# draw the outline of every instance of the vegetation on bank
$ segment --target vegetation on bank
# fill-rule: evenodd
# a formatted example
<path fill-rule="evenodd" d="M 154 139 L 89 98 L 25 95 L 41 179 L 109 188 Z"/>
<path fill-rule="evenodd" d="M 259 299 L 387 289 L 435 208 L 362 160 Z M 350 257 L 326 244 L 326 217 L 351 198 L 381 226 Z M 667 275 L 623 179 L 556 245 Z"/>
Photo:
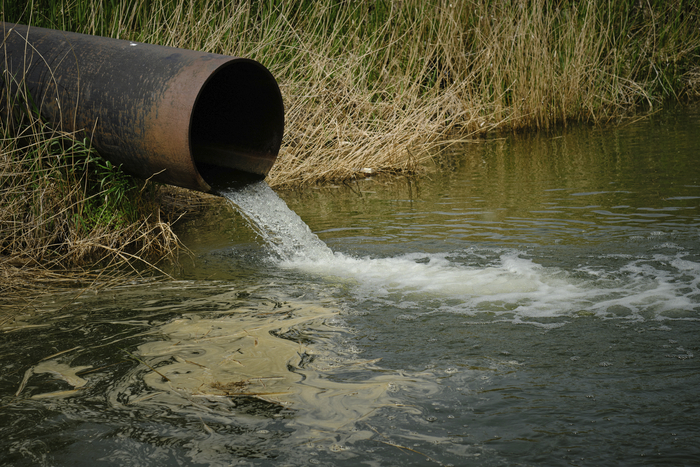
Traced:
<path fill-rule="evenodd" d="M 414 173 L 441 143 L 501 130 L 544 129 L 573 122 L 609 122 L 670 99 L 696 98 L 700 93 L 700 7 L 697 2 L 653 0 L 636 2 L 605 0 L 524 0 L 284 1 L 166 0 L 116 2 L 111 0 L 31 0 L 25 3 L 2 0 L 4 21 L 252 58 L 269 68 L 281 86 L 287 112 L 283 148 L 267 182 L 277 188 L 354 177 L 362 167 L 387 172 Z M 168 247 L 154 246 L 142 236 L 158 231 L 160 245 L 175 245 L 168 224 L 156 219 L 157 208 L 144 201 L 152 189 L 112 172 L 114 186 L 123 186 L 125 203 L 107 208 L 96 201 L 105 197 L 101 162 L 82 142 L 52 131 L 36 120 L 13 133 L 2 128 L 2 210 L 21 197 L 25 207 L 23 216 L 1 219 L 0 255 L 14 255 L 24 250 L 33 261 L 64 265 L 63 254 L 76 263 L 130 246 L 138 251 L 163 253 Z M 142 226 L 122 233 L 119 241 L 110 243 L 100 232 L 113 232 L 116 224 Z M 40 163 L 44 147 L 57 148 L 63 162 Z M 20 195 L 6 194 L 9 186 L 25 187 L 32 183 L 43 184 Z M 44 232 L 41 222 L 61 231 L 62 235 Z M 76 221 L 76 213 L 90 212 L 89 221 Z M 39 233 L 33 241 L 22 240 L 28 231 Z M 56 190 L 50 202 L 40 192 Z M 52 210 L 39 215 L 38 210 L 53 203 Z M 50 212 L 66 212 L 61 220 Z M 102 208 L 116 214 L 98 214 Z M 75 201 L 78 192 L 84 201 Z"/>
<path fill-rule="evenodd" d="M 638 2 L 605 0 L 458 0 L 350 1 L 328 0 L 288 2 L 278 1 L 166 0 L 119 2 L 110 1 L 34 0 L 5 11 L 6 20 L 85 33 L 253 58 L 268 67 L 281 84 L 286 107 L 286 132 L 282 153 L 268 180 L 272 186 L 293 185 L 353 176 L 358 167 L 370 167 L 380 170 L 414 170 L 421 156 L 446 137 L 459 138 L 496 129 L 541 129 L 573 121 L 607 122 L 642 106 L 652 106 L 667 98 L 680 98 L 698 91 L 689 88 L 700 63 L 700 7 L 697 2 L 647 0 Z"/>
<path fill-rule="evenodd" d="M 142 271 L 147 257 L 152 260 L 146 264 L 152 269 L 158 269 L 158 258 L 176 253 L 179 247 L 177 238 L 161 209 L 156 186 L 139 181 L 125 174 L 90 148 L 86 139 L 50 128 L 35 115 L 27 99 L 16 98 L 24 102 L 13 106 L 14 112 L 6 114 L 0 123 L 0 302 L 17 292 L 45 281 L 52 284 L 62 283 L 69 286 L 81 286 L 96 280 L 103 286 L 118 277 L 125 277 L 124 270 Z M 99 266 L 98 270 L 91 272 L 85 268 Z M 119 269 L 123 270 L 119 275 L 112 274 Z"/>

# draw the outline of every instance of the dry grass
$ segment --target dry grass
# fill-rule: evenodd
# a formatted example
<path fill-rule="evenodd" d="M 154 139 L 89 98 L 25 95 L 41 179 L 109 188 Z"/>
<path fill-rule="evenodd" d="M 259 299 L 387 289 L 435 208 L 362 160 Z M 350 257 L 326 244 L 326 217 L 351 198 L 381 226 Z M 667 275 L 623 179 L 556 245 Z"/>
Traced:
<path fill-rule="evenodd" d="M 161 263 L 175 258 L 182 247 L 171 228 L 172 213 L 162 213 L 156 188 L 130 178 L 104 161 L 73 134 L 51 129 L 35 117 L 28 106 L 23 107 L 19 102 L 30 102 L 26 97 L 19 95 L 12 112 L 5 113 L 0 121 L 0 272 L 0 296 L 3 301 L 45 284 L 75 287 L 102 286 L 155 272 L 162 273 Z"/>
<path fill-rule="evenodd" d="M 507 2 L 491 0 L 455 1 L 444 0 L 391 2 L 322 0 L 317 2 L 228 2 L 215 0 L 134 2 L 36 1 L 13 12 L 15 17 L 41 25 L 87 33 L 253 58 L 267 66 L 279 80 L 286 106 L 286 131 L 282 152 L 267 181 L 271 186 L 282 187 L 355 177 L 359 168 L 403 173 L 416 171 L 435 149 L 451 139 L 463 139 L 497 129 L 543 129 L 573 121 L 609 122 L 659 103 L 663 98 L 697 94 L 697 80 L 686 74 L 697 62 L 700 49 L 699 6 L 654 0 L 644 2 L 515 0 Z"/>
<path fill-rule="evenodd" d="M 364 3 L 342 8 L 329 1 L 303 17 L 280 5 L 275 12 L 289 25 L 288 31 L 265 48 L 274 50 L 271 61 L 265 54 L 255 54 L 256 58 L 271 66 L 281 83 L 287 105 L 287 133 L 280 157 L 267 182 L 277 187 L 351 178 L 364 166 L 381 171 L 413 172 L 442 145 L 452 139 L 461 139 L 495 130 L 544 129 L 574 121 L 609 122 L 633 113 L 640 105 L 653 106 L 666 96 L 683 90 L 668 83 L 675 75 L 657 71 L 658 65 L 674 66 L 697 57 L 700 36 L 696 27 L 697 9 L 681 14 L 662 4 L 626 11 L 601 1 L 552 3 L 541 0 L 529 2 L 400 2 L 379 15 Z M 287 62 L 273 58 L 278 50 L 292 45 L 293 57 Z"/>
<path fill-rule="evenodd" d="M 688 71 L 683 77 L 685 81 L 686 87 L 686 91 L 691 97 L 695 99 L 700 98 L 700 65 L 697 65 Z"/>

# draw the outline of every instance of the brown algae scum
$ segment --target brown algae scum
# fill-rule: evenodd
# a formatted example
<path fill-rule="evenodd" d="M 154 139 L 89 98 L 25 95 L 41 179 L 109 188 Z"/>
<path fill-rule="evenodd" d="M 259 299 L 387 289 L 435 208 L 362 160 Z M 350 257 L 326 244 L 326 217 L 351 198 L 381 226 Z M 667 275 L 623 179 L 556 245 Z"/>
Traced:
<path fill-rule="evenodd" d="M 346 437 L 354 424 L 369 417 L 380 408 L 398 408 L 405 411 L 413 411 L 391 397 L 404 385 L 413 385 L 426 378 L 405 377 L 394 372 L 384 372 L 375 365 L 380 360 L 361 360 L 353 349 L 338 349 L 336 334 L 346 332 L 336 309 L 321 305 L 292 301 L 273 304 L 271 309 L 233 309 L 229 315 L 212 318 L 196 314 L 186 315 L 161 326 L 157 331 L 163 339 L 141 344 L 133 355 L 143 364 L 115 386 L 108 397 L 115 406 L 124 405 L 156 412 L 163 407 L 186 416 L 241 416 L 234 412 L 238 401 L 257 399 L 272 406 L 271 412 L 283 412 L 289 416 L 289 423 L 305 441 L 326 438 L 329 432 L 340 430 Z M 358 373 L 355 382 L 333 381 L 332 375 L 337 371 Z M 376 434 L 370 431 L 352 430 L 352 437 L 366 439 Z M 425 380 L 422 390 L 435 385 Z M 203 422 L 206 431 L 211 429 Z M 293 341 L 286 336 L 296 336 Z M 144 372 L 143 365 L 150 370 Z"/>

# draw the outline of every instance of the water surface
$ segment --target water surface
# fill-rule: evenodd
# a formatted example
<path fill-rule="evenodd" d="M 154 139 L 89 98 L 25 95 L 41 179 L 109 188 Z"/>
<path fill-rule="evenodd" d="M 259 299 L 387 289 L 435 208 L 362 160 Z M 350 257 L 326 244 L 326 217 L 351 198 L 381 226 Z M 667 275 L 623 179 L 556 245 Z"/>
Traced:
<path fill-rule="evenodd" d="M 553 134 L 485 139 L 456 148 L 417 179 L 367 178 L 343 185 L 280 193 L 283 202 L 264 184 L 231 196 L 245 216 L 227 207 L 181 226 L 181 235 L 196 255 L 174 282 L 142 284 L 95 294 L 64 293 L 36 301 L 16 322 L 3 324 L 0 429 L 5 462 L 14 465 L 698 465 L 700 456 L 700 366 L 696 357 L 700 343 L 700 163 L 700 110 L 680 107 L 615 128 L 572 128 Z"/>

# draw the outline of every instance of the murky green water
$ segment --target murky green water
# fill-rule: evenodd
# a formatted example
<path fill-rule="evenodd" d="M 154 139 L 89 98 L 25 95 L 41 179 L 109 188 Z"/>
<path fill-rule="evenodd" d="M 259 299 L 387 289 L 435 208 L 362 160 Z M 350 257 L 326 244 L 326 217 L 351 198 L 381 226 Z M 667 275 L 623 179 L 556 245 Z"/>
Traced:
<path fill-rule="evenodd" d="M 182 236 L 196 255 L 176 282 L 141 284 L 101 293 L 66 293 L 35 301 L 17 321 L 3 324 L 0 345 L 0 461 L 13 465 L 700 465 L 700 301 L 700 108 L 670 110 L 616 129 L 578 128 L 551 135 L 516 136 L 467 144 L 418 180 L 365 179 L 351 184 L 280 195 L 330 250 L 283 213 L 268 240 L 280 248 L 272 251 L 231 209 L 182 225 Z M 278 208 L 264 191 L 251 197 L 253 208 L 267 213 Z"/>

